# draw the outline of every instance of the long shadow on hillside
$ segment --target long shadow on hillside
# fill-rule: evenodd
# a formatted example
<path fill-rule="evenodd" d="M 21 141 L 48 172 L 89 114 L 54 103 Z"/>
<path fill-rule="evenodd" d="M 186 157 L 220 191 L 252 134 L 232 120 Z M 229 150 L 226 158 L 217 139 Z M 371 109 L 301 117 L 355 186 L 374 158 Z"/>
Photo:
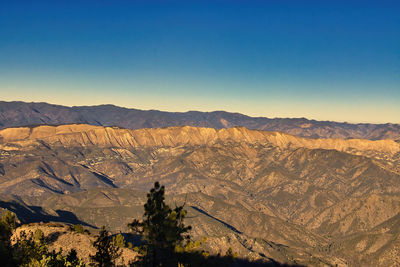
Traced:
<path fill-rule="evenodd" d="M 205 251 L 194 250 L 190 252 L 186 252 L 168 253 L 168 255 L 163 262 L 163 266 L 170 266 L 177 267 L 179 262 L 184 266 L 225 267 L 242 267 L 240 266 L 257 267 L 265 266 L 274 267 L 301 267 L 304 265 L 292 264 L 283 264 L 278 262 L 271 258 L 264 255 L 265 259 L 255 260 L 251 261 L 251 260 L 232 256 L 222 255 L 206 255 L 202 253 Z M 125 233 L 119 232 L 124 238 L 126 242 L 131 242 L 134 247 L 138 247 L 145 244 L 140 235 L 129 233 Z M 148 266 L 139 259 L 134 266 Z M 110 237 L 114 238 L 117 234 L 115 234 Z"/>
<path fill-rule="evenodd" d="M 0 201 L 0 207 L 7 209 L 15 213 L 20 221 L 24 224 L 28 223 L 37 222 L 60 222 L 74 224 L 79 224 L 94 228 L 98 228 L 85 222 L 78 219 L 75 214 L 69 211 L 63 210 L 56 210 L 57 216 L 51 215 L 45 212 L 42 207 L 36 206 L 24 206 L 19 203 L 15 202 L 8 202 Z"/>
<path fill-rule="evenodd" d="M 261 266 L 278 267 L 300 267 L 303 265 L 282 264 L 271 259 L 267 262 L 261 260 L 251 261 L 247 259 L 235 258 L 231 256 L 212 255 L 204 256 L 201 252 L 197 251 L 192 252 L 174 253 L 169 253 L 167 257 L 164 257 L 164 260 L 161 260 L 163 264 L 162 265 L 167 267 L 171 266 L 178 266 L 178 262 L 184 266 L 211 267 L 239 267 L 243 266 L 247 267 L 257 267 Z M 144 262 L 140 262 L 140 259 L 134 266 L 149 266 Z"/>
<path fill-rule="evenodd" d="M 205 259 L 204 260 L 199 266 L 203 266 L 212 267 L 216 266 L 221 267 L 255 267 L 303 267 L 302 265 L 282 264 L 278 262 L 272 260 L 271 262 L 264 262 L 260 260 L 255 261 L 251 261 L 246 259 L 237 258 L 233 259 L 229 257 L 224 257 L 218 256 L 214 257 L 212 256 Z"/>
<path fill-rule="evenodd" d="M 243 267 L 241 266 L 250 267 L 268 266 L 271 267 L 303 267 L 303 265 L 299 265 L 283 264 L 274 261 L 269 263 L 264 263 L 260 261 L 251 261 L 243 259 L 235 259 L 235 261 L 228 267 Z"/>
<path fill-rule="evenodd" d="M 237 233 L 242 234 L 242 232 L 236 229 L 236 228 L 229 224 L 209 214 L 203 210 L 199 208 L 194 206 L 190 206 L 190 207 L 199 212 L 207 216 L 208 217 L 213 219 L 221 223 L 228 228 L 233 231 Z"/>

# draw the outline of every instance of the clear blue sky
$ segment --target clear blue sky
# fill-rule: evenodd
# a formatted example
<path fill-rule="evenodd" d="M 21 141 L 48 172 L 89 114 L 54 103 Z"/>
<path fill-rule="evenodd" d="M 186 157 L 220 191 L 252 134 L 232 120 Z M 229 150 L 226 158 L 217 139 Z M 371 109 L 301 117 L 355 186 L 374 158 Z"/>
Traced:
<path fill-rule="evenodd" d="M 295 0 L 257 1 L 197 1 L 193 0 L 177 1 L 94 1 L 29 1 L 5 0 L 0 2 L 0 100 L 42 101 L 67 105 L 89 105 L 109 103 L 127 107 L 173 111 L 199 110 L 204 111 L 223 110 L 239 112 L 256 116 L 279 117 L 306 117 L 312 119 L 357 122 L 400 122 L 400 1 L 348 1 L 332 0 L 308 1 Z"/>

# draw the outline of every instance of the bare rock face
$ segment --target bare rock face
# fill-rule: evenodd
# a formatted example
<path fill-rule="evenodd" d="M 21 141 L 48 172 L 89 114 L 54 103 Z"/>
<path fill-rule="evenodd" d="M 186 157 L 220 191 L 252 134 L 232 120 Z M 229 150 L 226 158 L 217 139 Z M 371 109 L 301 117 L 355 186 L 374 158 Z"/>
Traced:
<path fill-rule="evenodd" d="M 86 125 L 63 125 L 59 126 L 39 126 L 32 128 L 25 127 L 0 130 L 0 138 L 3 144 L 12 142 L 16 145 L 24 146 L 37 144 L 42 141 L 51 146 L 56 145 L 88 147 L 87 146 L 132 148 L 141 147 L 169 147 L 203 145 L 209 146 L 221 142 L 232 142 L 253 144 L 258 143 L 263 144 L 268 143 L 272 145 L 284 148 L 294 148 L 327 149 L 341 151 L 357 150 L 359 152 L 365 152 L 372 151 L 386 153 L 393 155 L 400 151 L 400 144 L 393 140 L 379 140 L 375 141 L 359 139 L 309 139 L 281 133 L 252 130 L 247 129 L 243 127 L 239 127 L 224 129 L 202 128 L 186 126 L 164 128 L 158 129 L 153 128 L 136 130 L 122 129 L 115 127 L 105 127 Z"/>
<path fill-rule="evenodd" d="M 49 220 L 100 226 L 105 225 L 116 231 L 127 231 L 126 224 L 141 216 L 146 193 L 157 180 L 166 186 L 169 203 L 185 203 L 189 213 L 188 223 L 192 225 L 195 238 L 207 237 L 206 248 L 215 253 L 222 252 L 231 246 L 243 257 L 273 259 L 281 262 L 311 265 L 346 265 L 359 266 L 367 263 L 377 266 L 398 265 L 399 241 L 398 224 L 400 208 L 400 144 L 393 140 L 337 139 L 312 139 L 276 132 L 252 130 L 242 127 L 217 129 L 183 126 L 134 130 L 81 124 L 10 128 L 0 130 L 0 183 L 1 207 L 14 210 L 23 222 Z M 302 125 L 306 130 L 310 125 Z"/>

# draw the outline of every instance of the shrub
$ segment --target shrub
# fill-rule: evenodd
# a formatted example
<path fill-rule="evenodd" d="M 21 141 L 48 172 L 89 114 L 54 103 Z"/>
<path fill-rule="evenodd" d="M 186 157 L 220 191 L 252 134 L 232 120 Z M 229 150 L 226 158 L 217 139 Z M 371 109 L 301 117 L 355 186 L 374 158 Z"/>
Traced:
<path fill-rule="evenodd" d="M 85 230 L 82 225 L 78 224 L 77 224 L 73 226 L 73 231 L 77 232 L 75 233 L 84 234 L 85 232 Z"/>
<path fill-rule="evenodd" d="M 126 243 L 123 235 L 121 234 L 119 234 L 113 237 L 113 244 L 118 247 L 121 248 L 122 248 L 126 247 Z"/>

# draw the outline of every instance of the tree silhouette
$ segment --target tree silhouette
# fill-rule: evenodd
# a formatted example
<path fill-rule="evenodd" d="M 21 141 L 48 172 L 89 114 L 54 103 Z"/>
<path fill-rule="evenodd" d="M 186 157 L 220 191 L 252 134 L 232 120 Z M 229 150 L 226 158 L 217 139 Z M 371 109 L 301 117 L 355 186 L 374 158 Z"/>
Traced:
<path fill-rule="evenodd" d="M 0 262 L 1 262 L 3 266 L 13 266 L 14 262 L 11 255 L 11 251 L 12 247 L 11 245 L 10 238 L 12 234 L 12 232 L 16 227 L 16 218 L 14 214 L 9 211 L 7 211 L 4 216 L 0 219 Z"/>
<path fill-rule="evenodd" d="M 145 244 L 136 250 L 142 254 L 142 259 L 141 264 L 148 266 L 165 266 L 170 264 L 173 265 L 175 250 L 176 246 L 183 246 L 185 242 L 189 242 L 191 238 L 188 232 L 191 228 L 191 226 L 184 226 L 184 219 L 187 213 L 184 209 L 184 205 L 175 207 L 173 210 L 164 201 L 165 188 L 157 182 L 147 195 L 147 202 L 144 206 L 145 211 L 143 221 L 135 220 L 127 226 L 135 233 L 141 235 Z"/>
<path fill-rule="evenodd" d="M 114 245 L 112 241 L 109 236 L 109 233 L 104 226 L 101 229 L 97 238 L 93 243 L 93 245 L 97 250 L 96 254 L 90 256 L 91 260 L 91 265 L 99 267 L 106 267 L 115 266 L 115 261 L 120 255 L 120 248 Z"/>

